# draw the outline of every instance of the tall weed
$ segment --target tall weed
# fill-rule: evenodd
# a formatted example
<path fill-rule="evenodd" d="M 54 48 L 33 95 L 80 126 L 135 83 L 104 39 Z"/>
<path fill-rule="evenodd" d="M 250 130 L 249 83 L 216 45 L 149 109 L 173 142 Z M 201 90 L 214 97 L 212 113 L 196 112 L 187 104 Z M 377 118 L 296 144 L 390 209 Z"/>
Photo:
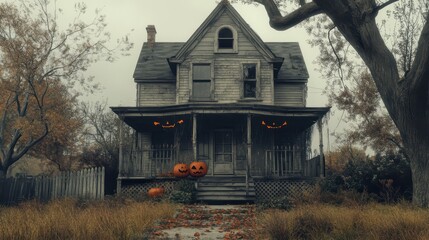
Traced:
<path fill-rule="evenodd" d="M 0 208 L 0 239 L 27 239 L 31 240 L 42 239 L 128 239 L 142 238 L 145 233 L 149 231 L 154 222 L 160 219 L 173 216 L 175 209 L 175 205 L 164 203 L 142 202 L 137 202 L 130 200 L 114 200 L 94 202 L 85 202 L 69 199 L 54 201 L 45 205 L 34 202 L 28 202 L 16 207 L 6 207 Z"/>
<path fill-rule="evenodd" d="M 353 239 L 388 240 L 429 239 L 429 210 L 425 209 L 412 208 L 406 205 L 384 205 L 371 203 L 366 205 L 342 206 L 314 204 L 298 206 L 290 211 L 269 210 L 260 215 L 259 220 L 261 232 L 259 236 L 268 236 L 268 239 L 306 239 L 310 240 L 329 239 Z"/>

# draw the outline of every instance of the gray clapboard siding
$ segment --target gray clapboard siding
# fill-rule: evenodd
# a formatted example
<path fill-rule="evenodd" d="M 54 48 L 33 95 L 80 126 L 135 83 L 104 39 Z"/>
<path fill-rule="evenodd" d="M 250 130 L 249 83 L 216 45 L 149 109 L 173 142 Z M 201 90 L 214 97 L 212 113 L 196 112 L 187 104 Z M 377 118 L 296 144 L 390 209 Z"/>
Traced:
<path fill-rule="evenodd" d="M 305 88 L 306 90 L 305 84 L 280 83 L 275 83 L 274 93 L 275 95 L 275 104 L 278 105 L 288 106 L 303 107 L 305 106 Z"/>
<path fill-rule="evenodd" d="M 176 85 L 175 81 L 170 83 L 138 83 L 139 101 L 138 100 L 139 106 L 152 106 L 167 105 L 171 105 L 176 103 Z"/>

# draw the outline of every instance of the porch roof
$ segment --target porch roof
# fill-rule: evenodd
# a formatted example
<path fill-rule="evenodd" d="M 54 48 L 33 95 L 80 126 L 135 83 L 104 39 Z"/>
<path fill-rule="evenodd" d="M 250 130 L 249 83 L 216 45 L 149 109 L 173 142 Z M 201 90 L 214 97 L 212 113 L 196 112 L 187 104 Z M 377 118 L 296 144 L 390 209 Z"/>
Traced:
<path fill-rule="evenodd" d="M 257 104 L 233 103 L 227 103 L 223 104 L 219 103 L 190 103 L 184 104 L 162 106 L 127 107 L 111 107 L 112 111 L 116 113 L 123 121 L 135 129 L 139 127 L 140 123 L 139 119 L 146 119 L 149 117 L 155 117 L 159 118 L 166 117 L 183 116 L 195 114 L 201 115 L 220 114 L 230 115 L 232 114 L 245 115 L 249 114 L 254 115 L 274 117 L 283 117 L 294 118 L 302 120 L 308 123 L 303 125 L 309 126 L 324 116 L 330 109 L 330 107 L 291 107 Z"/>

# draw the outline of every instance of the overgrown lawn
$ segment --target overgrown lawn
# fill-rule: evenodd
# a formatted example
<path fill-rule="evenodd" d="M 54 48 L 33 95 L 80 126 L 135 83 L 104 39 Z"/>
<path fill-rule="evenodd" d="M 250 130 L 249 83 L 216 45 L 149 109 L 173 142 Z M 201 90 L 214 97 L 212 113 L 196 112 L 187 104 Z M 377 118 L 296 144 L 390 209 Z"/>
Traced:
<path fill-rule="evenodd" d="M 86 202 L 69 199 L 54 202 L 47 204 L 41 204 L 34 202 L 28 202 L 15 207 L 0 207 L 0 239 L 99 239 L 143 239 L 145 234 L 150 230 L 155 221 L 165 218 L 173 216 L 176 208 L 175 204 L 146 202 L 139 202 L 128 200 L 115 200 L 92 202 Z"/>
<path fill-rule="evenodd" d="M 347 206 L 342 206 L 318 204 L 301 205 L 289 211 L 271 210 L 266 210 L 260 215 L 258 220 L 260 227 L 260 238 L 269 239 L 303 239 L 310 240 L 337 239 L 400 240 L 408 240 L 429 239 L 429 210 L 416 208 L 404 204 L 394 205 L 385 205 L 373 203 L 367 205 Z"/>

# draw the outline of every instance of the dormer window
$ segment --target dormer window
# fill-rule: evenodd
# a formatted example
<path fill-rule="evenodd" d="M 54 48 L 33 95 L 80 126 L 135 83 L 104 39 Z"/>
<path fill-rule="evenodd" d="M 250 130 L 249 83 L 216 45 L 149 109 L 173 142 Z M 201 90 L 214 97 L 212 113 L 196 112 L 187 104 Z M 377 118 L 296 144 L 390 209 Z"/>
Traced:
<path fill-rule="evenodd" d="M 222 26 L 216 31 L 215 40 L 215 44 L 214 49 L 216 53 L 237 53 L 237 41 L 238 41 L 237 37 L 237 33 L 235 29 L 231 26 L 225 25 L 226 26 Z"/>
<path fill-rule="evenodd" d="M 232 31 L 228 28 L 223 28 L 219 31 L 218 36 L 218 49 L 233 49 L 234 39 Z"/>

